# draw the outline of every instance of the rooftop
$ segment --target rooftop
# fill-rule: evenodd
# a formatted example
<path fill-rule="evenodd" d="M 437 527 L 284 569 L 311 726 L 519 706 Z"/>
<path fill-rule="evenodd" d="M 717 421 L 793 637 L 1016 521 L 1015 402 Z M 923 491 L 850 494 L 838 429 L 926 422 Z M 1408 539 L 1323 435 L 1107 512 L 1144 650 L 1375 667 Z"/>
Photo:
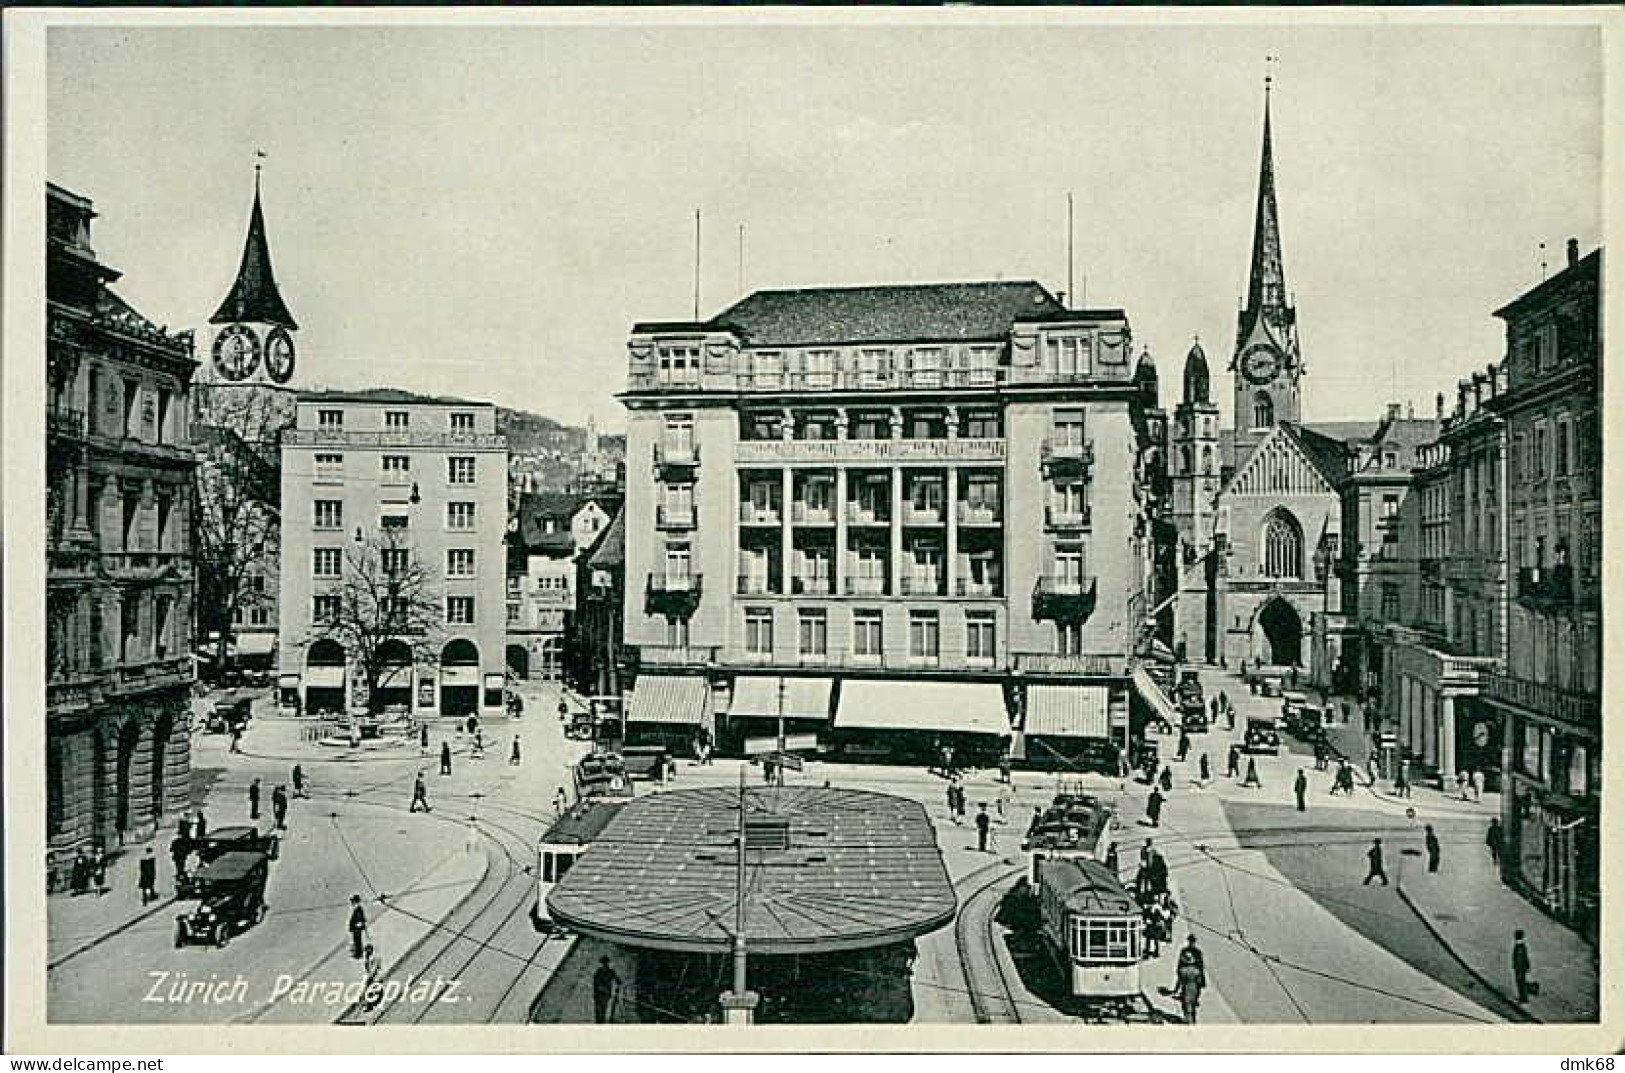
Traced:
<path fill-rule="evenodd" d="M 747 824 L 787 824 L 787 849 L 748 837 L 744 930 L 753 953 L 782 954 L 862 949 L 902 941 L 934 930 L 952 920 L 957 902 L 924 806 L 906 799 L 868 791 L 799 787 L 745 789 Z M 547 905 L 554 918 L 584 934 L 635 947 L 720 954 L 730 950 L 736 910 L 739 790 L 724 787 L 654 793 L 628 803 L 552 892 Z"/>
<path fill-rule="evenodd" d="M 296 398 L 301 402 L 340 402 L 418 405 L 468 406 L 493 406 L 491 402 L 444 396 L 429 396 L 394 388 L 374 388 L 359 390 L 323 390 L 300 392 Z"/>

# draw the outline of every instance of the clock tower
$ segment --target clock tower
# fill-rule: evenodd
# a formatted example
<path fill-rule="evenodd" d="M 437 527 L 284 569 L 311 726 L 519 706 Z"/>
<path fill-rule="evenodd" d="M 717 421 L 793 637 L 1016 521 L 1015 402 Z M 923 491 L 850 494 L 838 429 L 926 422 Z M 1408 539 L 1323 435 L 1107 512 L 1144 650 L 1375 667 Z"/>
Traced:
<path fill-rule="evenodd" d="M 299 329 L 278 289 L 272 268 L 260 195 L 260 168 L 256 164 L 254 197 L 245 244 L 235 282 L 209 322 L 214 329 L 205 364 L 207 380 L 217 384 L 286 389 L 294 375 L 297 360 L 293 335 Z"/>
<path fill-rule="evenodd" d="M 1267 77 L 1261 160 L 1248 291 L 1239 315 L 1235 350 L 1229 367 L 1234 381 L 1234 419 L 1237 462 L 1279 422 L 1300 422 L 1300 381 L 1304 371 L 1296 328 L 1296 317 L 1285 283 L 1273 171 L 1270 114 L 1270 81 Z"/>

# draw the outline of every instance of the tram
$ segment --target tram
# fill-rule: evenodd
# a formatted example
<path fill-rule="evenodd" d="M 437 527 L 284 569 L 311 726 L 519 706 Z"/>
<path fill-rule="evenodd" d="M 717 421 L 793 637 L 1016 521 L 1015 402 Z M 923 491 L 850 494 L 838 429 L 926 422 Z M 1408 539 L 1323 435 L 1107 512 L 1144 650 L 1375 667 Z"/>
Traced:
<path fill-rule="evenodd" d="M 1113 871 L 1098 861 L 1075 857 L 1035 862 L 1041 928 L 1045 944 L 1063 973 L 1069 995 L 1080 1000 L 1107 1002 L 1136 1002 L 1141 999 L 1140 962 L 1143 951 L 1143 919 L 1138 905 Z"/>
<path fill-rule="evenodd" d="M 541 837 L 537 847 L 537 892 L 531 915 L 536 931 L 550 933 L 560 930 L 551 917 L 546 901 L 554 886 L 561 882 L 579 857 L 586 852 L 620 810 L 624 802 L 586 800 L 573 807 L 556 820 Z"/>
<path fill-rule="evenodd" d="M 598 800 L 627 800 L 633 796 L 631 778 L 624 760 L 617 752 L 595 752 L 582 758 L 575 766 L 572 771 L 577 801 L 584 802 Z"/>
<path fill-rule="evenodd" d="M 1036 891 L 1039 881 L 1039 865 L 1042 861 L 1078 858 L 1107 864 L 1113 863 L 1116 821 L 1114 808 L 1096 797 L 1076 789 L 1062 788 L 1028 834 L 1023 846 L 1028 858 L 1028 883 Z"/>

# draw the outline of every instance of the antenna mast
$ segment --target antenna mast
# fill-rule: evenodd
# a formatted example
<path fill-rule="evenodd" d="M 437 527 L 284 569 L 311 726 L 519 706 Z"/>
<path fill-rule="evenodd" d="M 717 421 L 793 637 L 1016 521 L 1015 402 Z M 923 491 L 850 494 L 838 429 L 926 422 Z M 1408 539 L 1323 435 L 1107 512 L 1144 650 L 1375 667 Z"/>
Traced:
<path fill-rule="evenodd" d="M 1073 193 L 1069 190 L 1067 194 L 1067 293 L 1076 308 L 1081 308 L 1082 303 L 1078 301 L 1078 297 L 1074 288 L 1074 238 L 1075 234 Z"/>
<path fill-rule="evenodd" d="M 694 216 L 695 227 L 694 232 L 694 265 L 693 320 L 698 323 L 700 314 L 700 276 L 701 254 L 701 212 L 697 207 Z"/>

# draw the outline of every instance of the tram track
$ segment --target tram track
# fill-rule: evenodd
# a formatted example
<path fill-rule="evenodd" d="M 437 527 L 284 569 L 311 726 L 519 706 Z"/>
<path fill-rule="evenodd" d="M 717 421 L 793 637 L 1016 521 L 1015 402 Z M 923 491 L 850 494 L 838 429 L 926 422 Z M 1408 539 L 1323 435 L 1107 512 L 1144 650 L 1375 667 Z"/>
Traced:
<path fill-rule="evenodd" d="M 1022 1022 L 1019 997 L 1011 985 L 999 947 L 997 911 L 1006 892 L 1005 884 L 1024 870 L 1016 866 L 997 871 L 983 879 L 976 879 L 976 885 L 964 894 L 955 922 L 955 942 L 966 983 L 966 990 L 978 1023 L 991 1024 L 1018 1024 Z"/>

